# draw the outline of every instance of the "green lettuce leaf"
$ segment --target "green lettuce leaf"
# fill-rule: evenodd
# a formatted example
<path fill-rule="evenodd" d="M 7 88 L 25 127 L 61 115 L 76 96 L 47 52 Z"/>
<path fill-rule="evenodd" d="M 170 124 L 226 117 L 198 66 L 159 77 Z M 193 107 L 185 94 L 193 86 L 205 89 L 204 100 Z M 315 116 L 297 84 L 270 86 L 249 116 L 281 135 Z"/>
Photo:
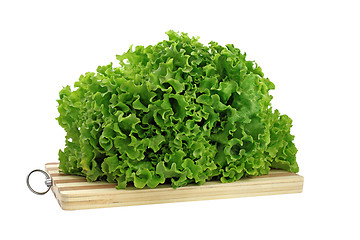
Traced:
<path fill-rule="evenodd" d="M 63 173 L 85 176 L 88 181 L 104 180 L 117 183 L 120 189 L 132 184 L 137 188 L 149 187 L 154 188 L 160 184 L 171 183 L 174 189 L 191 183 L 200 184 L 210 180 L 219 180 L 223 182 L 232 182 L 244 177 L 267 174 L 271 168 L 283 169 L 292 172 L 297 172 L 299 168 L 296 161 L 297 150 L 294 144 L 294 136 L 290 134 L 292 120 L 286 115 L 281 115 L 278 110 L 273 110 L 270 104 L 272 97 L 268 92 L 275 88 L 274 84 L 264 76 L 262 70 L 255 62 L 246 60 L 246 55 L 232 45 L 221 46 L 215 42 L 211 42 L 206 46 L 199 42 L 199 38 L 189 37 L 186 33 L 167 31 L 168 39 L 155 45 L 130 47 L 128 51 L 121 55 L 116 55 L 121 67 L 113 67 L 113 64 L 98 67 L 96 73 L 92 72 L 85 73 L 75 82 L 73 91 L 68 85 L 59 92 L 58 107 L 59 115 L 57 123 L 66 130 L 65 148 L 59 151 L 60 169 Z"/>

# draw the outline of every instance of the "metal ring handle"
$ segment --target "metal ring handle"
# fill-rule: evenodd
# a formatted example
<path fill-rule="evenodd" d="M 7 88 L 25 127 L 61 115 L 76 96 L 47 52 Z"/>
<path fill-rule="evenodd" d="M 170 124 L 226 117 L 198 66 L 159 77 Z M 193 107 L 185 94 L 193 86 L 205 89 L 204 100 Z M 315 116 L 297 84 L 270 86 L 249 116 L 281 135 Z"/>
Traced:
<path fill-rule="evenodd" d="M 47 193 L 50 189 L 52 185 L 52 180 L 48 174 L 44 171 L 40 169 L 38 169 L 31 171 L 28 175 L 26 181 L 28 188 L 34 193 L 39 195 L 43 195 Z M 42 172 L 46 177 L 45 183 L 48 188 L 46 191 L 42 192 L 38 192 L 33 189 L 30 185 L 29 180 L 31 174 L 35 172 Z"/>

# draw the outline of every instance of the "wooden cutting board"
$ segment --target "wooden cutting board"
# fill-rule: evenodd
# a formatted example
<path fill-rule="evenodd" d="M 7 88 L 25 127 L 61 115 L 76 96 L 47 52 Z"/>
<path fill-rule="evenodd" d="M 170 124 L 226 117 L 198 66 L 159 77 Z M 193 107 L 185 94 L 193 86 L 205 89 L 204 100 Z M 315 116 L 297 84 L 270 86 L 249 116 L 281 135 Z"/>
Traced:
<path fill-rule="evenodd" d="M 62 209 L 67 210 L 75 210 L 136 205 L 166 203 L 205 200 L 258 196 L 293 193 L 298 193 L 302 192 L 304 178 L 299 175 L 280 170 L 271 170 L 268 175 L 247 178 L 231 183 L 222 183 L 215 181 L 211 181 L 199 186 L 197 185 L 189 185 L 175 189 L 168 185 L 160 185 L 153 189 L 148 188 L 138 189 L 131 187 L 121 190 L 115 189 L 116 184 L 101 181 L 93 182 L 87 182 L 84 177 L 64 174 L 59 172 L 58 163 L 49 163 L 45 165 L 47 173 L 52 177 L 53 184 L 51 188 Z"/>

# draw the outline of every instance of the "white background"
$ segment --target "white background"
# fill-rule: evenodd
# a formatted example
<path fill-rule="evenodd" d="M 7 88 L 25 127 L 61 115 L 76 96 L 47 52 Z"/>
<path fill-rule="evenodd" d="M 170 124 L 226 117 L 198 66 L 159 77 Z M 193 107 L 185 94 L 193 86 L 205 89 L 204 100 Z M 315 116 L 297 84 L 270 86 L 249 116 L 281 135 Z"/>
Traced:
<path fill-rule="evenodd" d="M 360 142 L 359 117 L 360 20 L 359 9 L 355 1 L 232 1 L 152 1 L 143 2 L 135 1 L 34 1 L 0 1 L 0 48 L 1 174 L 1 239 L 17 239 L 21 236 L 51 239 L 221 239 L 359 239 L 359 209 L 360 167 L 359 146 Z M 295 143 L 299 150 L 297 157 L 301 173 L 305 178 L 304 193 L 298 194 L 128 207 L 74 211 L 62 211 L 52 193 L 42 196 L 35 195 L 28 190 L 25 183 L 26 175 L 35 168 L 44 168 L 45 163 L 58 161 L 58 150 L 64 147 L 64 131 L 56 122 L 58 93 L 64 85 L 71 85 L 86 71 L 95 71 L 97 66 L 116 62 L 115 55 L 124 53 L 131 44 L 144 45 L 155 44 L 167 38 L 164 32 L 170 29 L 186 32 L 191 36 L 200 36 L 200 41 L 205 44 L 212 40 L 223 44 L 232 43 L 260 65 L 266 76 L 275 83 L 273 106 L 292 118 Z"/>

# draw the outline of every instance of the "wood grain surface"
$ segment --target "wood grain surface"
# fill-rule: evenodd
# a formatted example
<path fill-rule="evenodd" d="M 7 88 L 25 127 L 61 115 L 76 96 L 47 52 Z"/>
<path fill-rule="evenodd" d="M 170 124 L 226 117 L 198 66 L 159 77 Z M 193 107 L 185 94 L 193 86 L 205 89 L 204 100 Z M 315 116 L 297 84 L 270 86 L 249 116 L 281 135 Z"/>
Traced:
<path fill-rule="evenodd" d="M 247 178 L 231 183 L 223 183 L 215 181 L 211 181 L 199 186 L 194 184 L 174 189 L 169 185 L 160 185 L 154 189 L 148 188 L 138 189 L 130 187 L 120 190 L 114 188 L 118 184 L 101 181 L 91 182 L 87 182 L 85 177 L 64 174 L 59 172 L 58 163 L 47 163 L 45 167 L 53 182 L 52 190 L 62 209 L 67 210 L 74 210 L 124 206 L 165 203 L 218 199 L 246 197 L 270 195 L 296 193 L 302 192 L 304 178 L 300 175 L 280 170 L 271 170 L 268 175 Z"/>

